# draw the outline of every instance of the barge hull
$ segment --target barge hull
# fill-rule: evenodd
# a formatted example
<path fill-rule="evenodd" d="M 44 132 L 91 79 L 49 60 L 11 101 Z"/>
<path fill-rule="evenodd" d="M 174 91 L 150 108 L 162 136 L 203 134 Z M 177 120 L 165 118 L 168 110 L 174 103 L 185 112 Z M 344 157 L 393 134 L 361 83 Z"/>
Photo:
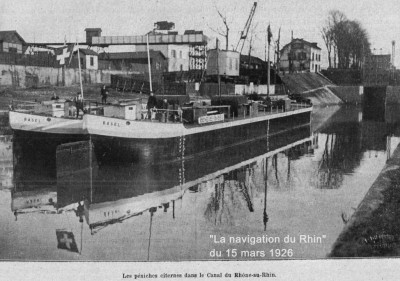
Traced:
<path fill-rule="evenodd" d="M 194 157 L 212 152 L 223 150 L 237 145 L 249 143 L 259 139 L 265 139 L 265 145 L 269 145 L 268 138 L 276 134 L 285 133 L 298 128 L 310 126 L 311 116 L 309 111 L 292 115 L 284 116 L 280 118 L 272 118 L 255 122 L 234 126 L 226 127 L 218 130 L 202 131 L 169 138 L 126 138 L 92 134 L 90 137 L 93 142 L 96 155 L 99 160 L 115 161 L 122 162 L 140 162 L 144 164 L 156 164 L 167 162 L 175 161 L 186 158 Z"/>

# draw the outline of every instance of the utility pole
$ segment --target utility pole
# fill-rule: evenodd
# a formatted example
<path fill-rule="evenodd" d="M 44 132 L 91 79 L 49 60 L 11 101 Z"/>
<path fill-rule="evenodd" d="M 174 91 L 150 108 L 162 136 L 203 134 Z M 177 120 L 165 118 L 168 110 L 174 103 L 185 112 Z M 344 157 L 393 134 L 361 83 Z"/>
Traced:
<path fill-rule="evenodd" d="M 280 34 L 281 28 L 279 28 L 278 38 L 277 43 L 277 73 L 279 76 L 280 72 Z"/>
<path fill-rule="evenodd" d="M 268 53 L 267 70 L 267 96 L 269 99 L 270 91 L 270 44 L 272 35 L 270 27 L 270 25 L 268 25 L 267 33 L 268 37 Z"/>
<path fill-rule="evenodd" d="M 220 78 L 219 61 L 219 41 L 217 37 L 216 42 L 216 56 L 217 72 L 218 88 L 218 93 L 220 101 L 220 105 L 221 103 L 221 82 Z"/>

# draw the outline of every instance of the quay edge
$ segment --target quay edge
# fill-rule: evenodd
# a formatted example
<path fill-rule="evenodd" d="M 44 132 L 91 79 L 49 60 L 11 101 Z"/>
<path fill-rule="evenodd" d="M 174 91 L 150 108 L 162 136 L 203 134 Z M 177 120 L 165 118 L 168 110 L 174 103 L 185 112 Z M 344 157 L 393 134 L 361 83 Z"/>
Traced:
<path fill-rule="evenodd" d="M 400 253 L 400 222 L 398 219 L 400 215 L 400 144 L 395 150 L 376 180 L 372 185 L 354 213 L 343 229 L 333 246 L 329 257 L 351 257 L 398 256 Z"/>

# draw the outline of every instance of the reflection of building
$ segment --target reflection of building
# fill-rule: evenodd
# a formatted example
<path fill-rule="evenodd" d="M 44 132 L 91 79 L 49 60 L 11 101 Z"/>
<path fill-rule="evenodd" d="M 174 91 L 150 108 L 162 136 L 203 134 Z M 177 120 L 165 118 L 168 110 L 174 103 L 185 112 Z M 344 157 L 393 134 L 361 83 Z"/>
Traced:
<path fill-rule="evenodd" d="M 287 72 L 303 71 L 314 72 L 319 72 L 321 69 L 321 48 L 317 47 L 317 43 L 312 43 L 298 38 L 296 39 L 292 39 L 292 41 L 284 46 L 281 50 L 280 65 L 282 71 Z"/>

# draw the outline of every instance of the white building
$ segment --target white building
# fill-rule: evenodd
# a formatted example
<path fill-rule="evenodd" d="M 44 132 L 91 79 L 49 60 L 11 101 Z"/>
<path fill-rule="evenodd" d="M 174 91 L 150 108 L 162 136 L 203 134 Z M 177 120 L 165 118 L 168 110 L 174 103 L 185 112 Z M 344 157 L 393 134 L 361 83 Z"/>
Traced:
<path fill-rule="evenodd" d="M 94 51 L 93 50 L 80 48 L 79 50 L 80 54 L 79 53 L 81 68 L 84 69 L 88 69 L 97 70 L 98 68 L 98 55 L 99 54 Z M 77 49 L 74 53 L 74 57 L 70 66 L 71 67 L 78 68 L 78 63 L 77 58 L 78 60 Z"/>
<path fill-rule="evenodd" d="M 190 51 L 190 45 L 178 45 L 166 44 L 164 45 L 150 45 L 150 49 L 155 51 L 159 51 L 167 58 L 168 64 L 168 72 L 185 71 L 189 71 L 190 59 L 189 53 Z M 147 52 L 147 46 L 138 45 L 135 50 L 138 52 Z"/>
<path fill-rule="evenodd" d="M 321 69 L 321 48 L 317 47 L 317 43 L 312 43 L 299 38 L 295 39 L 292 39 L 292 41 L 283 47 L 280 52 L 280 67 L 281 71 L 288 72 L 319 72 Z"/>

